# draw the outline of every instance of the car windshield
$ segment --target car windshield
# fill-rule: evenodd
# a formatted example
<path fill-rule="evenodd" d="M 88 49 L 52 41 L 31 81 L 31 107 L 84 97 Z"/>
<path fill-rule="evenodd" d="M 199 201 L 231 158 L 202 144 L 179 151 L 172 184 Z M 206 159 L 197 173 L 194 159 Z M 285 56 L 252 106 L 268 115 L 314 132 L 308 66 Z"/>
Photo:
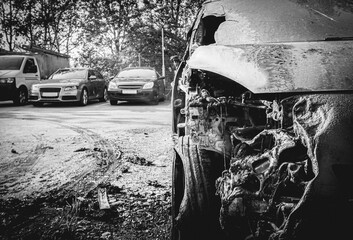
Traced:
<path fill-rule="evenodd" d="M 0 57 L 0 70 L 20 70 L 21 65 L 23 61 L 24 57 Z"/>
<path fill-rule="evenodd" d="M 82 79 L 86 78 L 87 72 L 87 70 L 83 69 L 63 69 L 59 70 L 51 75 L 49 79 Z"/>
<path fill-rule="evenodd" d="M 156 79 L 157 77 L 157 76 L 154 70 L 150 69 L 127 69 L 129 70 L 124 70 L 119 73 L 116 77 L 119 81 L 129 80 L 134 79 Z"/>
<path fill-rule="evenodd" d="M 217 29 L 214 34 L 214 41 L 220 45 L 230 45 L 249 44 L 291 42 L 313 41 L 336 40 L 353 40 L 353 1 L 333 0 L 328 1 L 316 0 L 254 0 L 244 1 L 224 0 L 222 1 L 216 1 L 205 4 L 202 17 L 203 24 L 207 23 L 207 18 L 218 19 L 222 18 Z M 196 31 L 195 38 L 202 34 L 203 30 L 199 27 Z M 208 21 L 213 24 L 216 21 Z"/>

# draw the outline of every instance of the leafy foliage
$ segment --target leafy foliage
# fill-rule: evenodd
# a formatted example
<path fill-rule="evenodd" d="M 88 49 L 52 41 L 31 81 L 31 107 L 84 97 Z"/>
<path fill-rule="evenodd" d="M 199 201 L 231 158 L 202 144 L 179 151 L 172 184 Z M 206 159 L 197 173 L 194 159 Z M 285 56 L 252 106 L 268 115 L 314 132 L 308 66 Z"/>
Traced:
<path fill-rule="evenodd" d="M 203 1 L 173 0 L 98 0 L 94 1 L 86 0 L 3 0 L 0 4 L 0 27 L 2 34 L 0 38 L 0 48 L 12 51 L 21 51 L 21 44 L 33 45 L 71 55 L 73 66 L 88 66 L 97 68 L 108 76 L 114 75 L 122 68 L 129 66 L 152 66 L 162 73 L 162 41 L 164 41 L 164 55 L 166 71 L 166 75 L 173 75 L 169 70 L 170 64 L 168 60 L 172 55 L 183 55 L 186 38 L 186 34 L 192 22 L 193 18 Z"/>
<path fill-rule="evenodd" d="M 69 41 L 64 42 L 73 35 L 69 33 L 75 25 L 74 21 L 77 17 L 75 14 L 75 8 L 76 4 L 74 0 L 67 0 L 63 1 L 59 0 L 22 0 L 5 0 L 1 3 L 0 8 L 1 28 L 5 36 L 7 48 L 11 51 L 20 49 L 20 45 L 24 43 L 31 45 L 35 45 L 60 52 L 61 47 L 69 45 Z"/>

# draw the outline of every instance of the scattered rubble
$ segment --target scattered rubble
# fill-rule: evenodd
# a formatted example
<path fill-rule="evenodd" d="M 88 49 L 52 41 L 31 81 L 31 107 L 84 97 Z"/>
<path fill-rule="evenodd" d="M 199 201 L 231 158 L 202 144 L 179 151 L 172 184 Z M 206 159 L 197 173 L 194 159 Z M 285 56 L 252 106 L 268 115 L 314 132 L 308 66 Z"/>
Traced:
<path fill-rule="evenodd" d="M 131 163 L 145 166 L 152 166 L 153 164 L 153 162 L 145 159 L 144 157 L 140 157 L 136 155 L 128 155 L 123 157 L 126 161 Z"/>
<path fill-rule="evenodd" d="M 18 154 L 18 153 L 15 149 L 11 149 L 11 153 Z"/>
<path fill-rule="evenodd" d="M 166 186 L 161 185 L 157 180 L 153 180 L 152 182 L 152 180 L 148 180 L 148 182 L 147 182 L 149 186 L 152 186 L 158 188 L 163 188 Z"/>
<path fill-rule="evenodd" d="M 82 147 L 78 149 L 73 152 L 81 152 L 91 150 L 88 148 Z"/>
<path fill-rule="evenodd" d="M 110 239 L 127 239 L 119 237 L 127 234 L 132 237 L 128 239 L 168 239 L 170 212 L 171 193 L 167 191 L 163 194 L 143 194 L 119 187 L 110 185 L 106 188 L 110 209 L 100 209 L 97 200 L 98 190 L 91 191 L 86 197 L 78 197 L 68 192 L 59 193 L 54 191 L 45 195 L 37 196 L 37 198 L 29 198 L 21 200 L 17 199 L 0 200 L 0 214 L 2 218 L 0 225 L 0 235 L 2 239 L 87 239 L 101 239 L 102 236 L 110 236 Z"/>
<path fill-rule="evenodd" d="M 139 134 L 148 135 L 151 141 L 147 143 L 140 136 L 130 137 L 130 133 L 119 133 L 119 139 L 114 132 L 105 139 L 99 139 L 91 132 L 92 140 L 84 140 L 82 135 L 54 137 L 52 142 L 38 136 L 37 143 L 33 146 L 34 140 L 27 145 L 22 142 L 2 142 L 1 146 L 14 161 L 9 162 L 17 166 L 1 164 L 3 172 L 16 170 L 17 178 L 12 176 L 0 179 L 7 182 L 10 177 L 16 179 L 1 186 L 0 193 L 4 193 L 0 199 L 0 239 L 55 239 L 59 240 L 78 239 L 112 239 L 116 240 L 137 239 L 169 239 L 170 225 L 171 186 L 165 172 L 169 172 L 170 163 L 168 157 L 172 147 L 164 139 L 170 138 L 166 128 L 158 130 L 152 129 L 136 130 Z M 106 200 L 111 208 L 101 209 L 98 199 L 98 189 L 106 189 Z M 41 157 L 48 160 L 42 170 L 35 165 Z M 12 193 L 32 193 L 25 196 L 8 197 Z M 21 171 L 21 163 L 31 167 L 31 171 Z M 10 153 L 9 149 L 14 149 L 14 144 L 17 150 L 21 150 L 19 155 Z M 146 159 L 152 159 L 165 167 L 161 168 Z M 163 142 L 152 150 L 152 146 L 156 143 L 157 139 Z M 40 183 L 38 188 L 31 189 L 33 182 Z M 60 165 L 53 160 L 61 158 Z M 55 149 L 47 143 L 55 144 Z M 164 153 L 164 158 L 156 159 Z M 20 177 L 23 172 L 27 178 Z M 79 134 L 86 134 L 80 129 Z M 125 141 L 127 135 L 130 141 Z M 150 176 L 159 180 L 154 181 Z M 77 145 L 71 143 L 75 141 Z"/>

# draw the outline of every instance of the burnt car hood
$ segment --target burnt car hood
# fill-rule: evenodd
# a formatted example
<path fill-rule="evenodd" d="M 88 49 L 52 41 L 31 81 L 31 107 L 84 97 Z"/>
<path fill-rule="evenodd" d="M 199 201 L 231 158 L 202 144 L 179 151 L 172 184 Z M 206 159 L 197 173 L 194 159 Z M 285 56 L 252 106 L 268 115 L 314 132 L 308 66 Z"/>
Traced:
<path fill-rule="evenodd" d="M 328 1 L 316 0 L 249 0 L 245 1 L 225 0 L 216 0 L 212 1 L 205 1 L 201 11 L 203 19 L 208 16 L 224 17 L 225 21 L 221 23 L 216 32 L 214 37 L 216 42 L 221 45 L 229 45 L 265 43 L 276 42 L 276 43 L 289 42 L 315 41 L 336 38 L 353 37 L 353 13 L 351 1 L 333 0 Z"/>
<path fill-rule="evenodd" d="M 296 92 L 339 91 L 353 90 L 353 41 L 321 41 L 317 42 L 304 42 L 256 44 L 232 46 L 227 46 L 214 44 L 206 46 L 201 46 L 195 49 L 187 62 L 191 69 L 199 69 L 216 73 L 226 77 L 242 85 L 254 93 Z"/>

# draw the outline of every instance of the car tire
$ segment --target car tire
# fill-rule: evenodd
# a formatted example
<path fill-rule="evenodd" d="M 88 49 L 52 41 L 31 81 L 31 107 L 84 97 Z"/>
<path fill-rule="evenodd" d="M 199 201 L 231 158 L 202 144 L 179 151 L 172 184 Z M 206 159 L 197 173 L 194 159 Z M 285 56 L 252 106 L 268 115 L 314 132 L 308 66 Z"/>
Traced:
<path fill-rule="evenodd" d="M 159 103 L 159 96 L 157 92 L 150 101 L 149 103 L 152 105 L 158 105 Z"/>
<path fill-rule="evenodd" d="M 159 101 L 164 102 L 166 97 L 165 96 L 165 88 L 163 88 L 163 90 L 159 99 Z"/>
<path fill-rule="evenodd" d="M 110 104 L 113 105 L 117 105 L 118 103 L 118 101 L 116 100 L 110 100 Z"/>
<path fill-rule="evenodd" d="M 159 103 L 158 98 L 157 100 L 153 100 L 149 103 L 152 105 L 158 105 Z"/>
<path fill-rule="evenodd" d="M 180 238 L 181 233 L 177 227 L 177 224 L 176 219 L 178 215 L 180 206 L 184 193 L 184 175 L 182 162 L 180 158 L 176 152 L 174 152 L 172 162 L 172 206 L 171 210 L 172 220 L 171 239 L 174 240 L 179 240 Z"/>
<path fill-rule="evenodd" d="M 179 137 L 178 151 L 176 151 L 173 160 L 172 185 L 172 217 L 171 240 L 178 240 L 201 239 L 225 239 L 224 233 L 221 230 L 219 219 L 220 201 L 219 197 L 215 195 L 216 190 L 215 185 L 215 181 L 221 174 L 223 170 L 223 158 L 220 154 L 198 148 L 198 146 L 192 142 L 188 136 Z"/>
<path fill-rule="evenodd" d="M 106 102 L 108 99 L 108 93 L 107 88 L 104 88 L 102 95 L 102 97 L 98 100 L 101 102 Z"/>
<path fill-rule="evenodd" d="M 16 95 L 13 101 L 15 105 L 22 106 L 27 104 L 28 102 L 28 92 L 26 88 L 25 87 L 21 87 L 17 90 Z"/>
<path fill-rule="evenodd" d="M 36 102 L 31 104 L 35 107 L 41 107 L 45 104 L 41 102 Z"/>
<path fill-rule="evenodd" d="M 86 106 L 88 103 L 88 93 L 86 88 L 83 88 L 81 94 L 79 104 L 82 106 Z"/>

